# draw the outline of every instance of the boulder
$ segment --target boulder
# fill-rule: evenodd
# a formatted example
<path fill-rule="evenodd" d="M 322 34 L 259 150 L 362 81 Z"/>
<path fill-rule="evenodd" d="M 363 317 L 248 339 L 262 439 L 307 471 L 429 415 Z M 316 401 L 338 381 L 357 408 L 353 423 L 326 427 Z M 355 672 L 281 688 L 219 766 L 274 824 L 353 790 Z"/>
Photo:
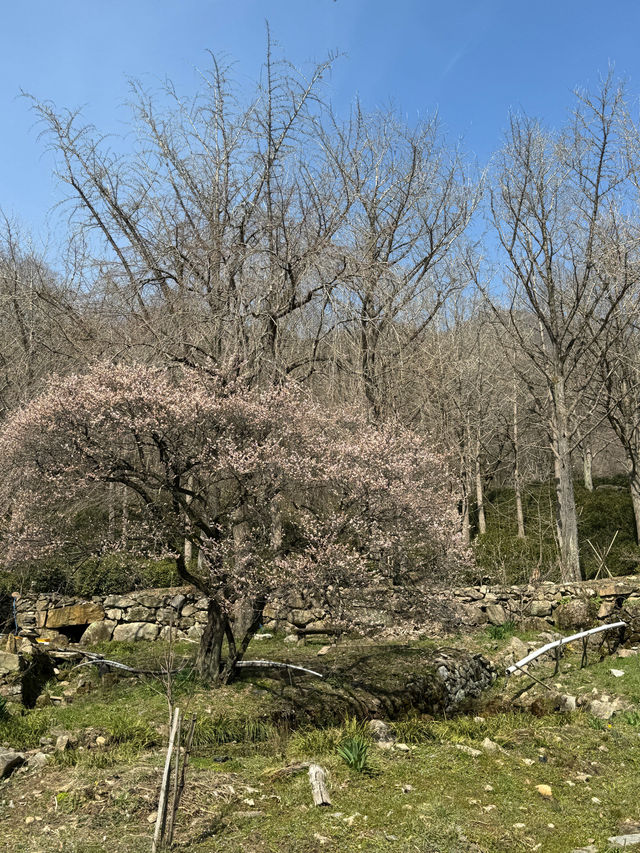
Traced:
<path fill-rule="evenodd" d="M 130 623 L 147 622 L 151 622 L 155 621 L 155 610 L 142 605 L 135 605 L 127 610 L 123 615 L 123 620 Z"/>
<path fill-rule="evenodd" d="M 104 609 L 100 604 L 86 601 L 46 611 L 40 611 L 38 614 L 38 627 L 45 627 L 51 629 L 55 629 L 68 626 L 88 624 L 104 619 L 105 615 Z"/>
<path fill-rule="evenodd" d="M 116 626 L 113 633 L 113 641 L 128 642 L 142 640 L 155 640 L 159 633 L 160 629 L 157 625 L 146 622 L 130 622 Z"/>
<path fill-rule="evenodd" d="M 0 676 L 19 671 L 20 667 L 20 661 L 18 655 L 10 652 L 0 651 Z"/>
<path fill-rule="evenodd" d="M 396 739 L 395 735 L 391 732 L 388 725 L 382 720 L 374 718 L 369 721 L 367 725 L 370 734 L 373 741 L 378 743 L 380 742 L 387 743 L 394 742 Z"/>
<path fill-rule="evenodd" d="M 503 606 L 499 604 L 488 604 L 485 610 L 488 621 L 491 625 L 503 625 L 507 620 L 507 615 Z"/>
<path fill-rule="evenodd" d="M 168 625 L 166 625 L 161 628 L 159 635 L 160 640 L 168 642 L 175 642 L 186 639 L 187 634 L 179 629 Z"/>
<path fill-rule="evenodd" d="M 578 631 L 591 627 L 595 621 L 597 610 L 594 610 L 594 603 L 588 599 L 583 598 L 567 599 L 559 604 L 554 611 L 555 623 L 563 630 L 573 630 Z"/>
<path fill-rule="evenodd" d="M 534 617 L 545 617 L 551 615 L 552 609 L 551 602 L 544 600 L 535 600 L 531 602 L 529 610 L 530 615 Z"/>
<path fill-rule="evenodd" d="M 204 633 L 204 627 L 201 625 L 194 625 L 187 630 L 187 637 L 192 640 L 199 641 Z"/>
<path fill-rule="evenodd" d="M 0 749 L 0 779 L 10 775 L 14 770 L 25 762 L 25 754 L 10 750 Z"/>
<path fill-rule="evenodd" d="M 101 621 L 90 624 L 82 636 L 80 642 L 84 645 L 90 645 L 103 642 L 107 642 L 111 640 L 117 623 L 114 621 L 105 619 Z"/>

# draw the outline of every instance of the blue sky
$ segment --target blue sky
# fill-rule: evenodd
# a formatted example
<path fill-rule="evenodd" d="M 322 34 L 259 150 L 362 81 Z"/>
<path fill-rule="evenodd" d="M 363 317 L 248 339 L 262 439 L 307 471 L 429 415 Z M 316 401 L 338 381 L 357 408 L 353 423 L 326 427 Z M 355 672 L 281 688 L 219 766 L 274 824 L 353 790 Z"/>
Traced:
<path fill-rule="evenodd" d="M 331 79 L 331 99 L 338 110 L 346 110 L 357 93 L 368 108 L 395 102 L 410 122 L 437 109 L 451 136 L 460 137 L 483 165 L 499 144 L 510 109 L 523 109 L 555 126 L 563 122 L 575 85 L 593 85 L 612 62 L 618 74 L 627 78 L 636 101 L 640 92 L 640 2 L 636 0 L 536 0 L 310 0 L 72 0 L 24 0 L 20 3 L 4 1 L 0 19 L 0 207 L 33 230 L 37 239 L 44 236 L 47 212 L 62 193 L 52 176 L 52 161 L 39 138 L 27 100 L 18 97 L 21 89 L 63 107 L 83 107 L 88 119 L 106 132 L 123 132 L 126 118 L 127 77 L 140 77 L 150 85 L 168 75 L 183 92 L 193 93 L 198 83 L 197 68 L 207 64 L 207 48 L 236 62 L 237 77 L 248 84 L 256 77 L 265 49 L 265 19 L 286 57 L 298 65 L 325 58 L 330 49 L 343 52 Z"/>

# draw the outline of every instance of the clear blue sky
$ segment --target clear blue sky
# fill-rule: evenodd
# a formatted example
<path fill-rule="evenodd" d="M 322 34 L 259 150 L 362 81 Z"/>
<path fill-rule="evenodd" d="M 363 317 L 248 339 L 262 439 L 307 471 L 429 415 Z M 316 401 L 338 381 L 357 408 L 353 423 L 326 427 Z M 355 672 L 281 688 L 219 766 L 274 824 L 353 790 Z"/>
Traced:
<path fill-rule="evenodd" d="M 563 121 L 575 84 L 590 85 L 613 63 L 618 74 L 628 78 L 633 96 L 640 94 L 640 0 L 427 0 L 56 0 L 5 1 L 0 12 L 0 206 L 41 236 L 48 210 L 61 194 L 51 175 L 52 162 L 38 139 L 27 101 L 17 97 L 21 89 L 65 107 L 85 106 L 87 117 L 104 131 L 121 132 L 126 114 L 121 106 L 127 95 L 126 77 L 141 77 L 149 82 L 169 75 L 185 93 L 196 90 L 198 66 L 207 65 L 206 49 L 237 60 L 237 74 L 247 82 L 256 76 L 265 48 L 265 18 L 286 56 L 296 64 L 324 58 L 330 49 L 345 52 L 332 77 L 331 96 L 335 107 L 346 108 L 357 93 L 370 108 L 393 100 L 410 121 L 437 108 L 452 137 L 461 137 L 482 164 L 497 147 L 510 109 L 521 108 L 555 126 Z"/>

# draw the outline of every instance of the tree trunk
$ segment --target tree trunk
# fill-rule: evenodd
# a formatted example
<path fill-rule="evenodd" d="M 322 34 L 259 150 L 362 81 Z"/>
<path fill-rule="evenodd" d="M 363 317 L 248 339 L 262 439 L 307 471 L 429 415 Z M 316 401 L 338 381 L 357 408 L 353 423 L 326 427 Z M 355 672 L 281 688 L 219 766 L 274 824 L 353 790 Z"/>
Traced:
<path fill-rule="evenodd" d="M 220 680 L 222 647 L 227 619 L 215 598 L 210 598 L 208 605 L 207 622 L 201 639 L 196 662 L 197 673 L 205 679 Z"/>
<path fill-rule="evenodd" d="M 524 520 L 522 498 L 520 473 L 519 464 L 518 422 L 518 408 L 514 390 L 513 413 L 513 439 L 514 461 L 514 469 L 513 473 L 516 508 L 517 526 L 517 534 L 518 538 L 525 538 Z"/>
<path fill-rule="evenodd" d="M 640 546 L 640 468 L 637 464 L 637 460 L 633 460 L 630 464 L 630 487 L 636 530 L 636 541 Z"/>
<path fill-rule="evenodd" d="M 579 560 L 577 518 L 573 483 L 571 457 L 568 436 L 568 421 L 564 396 L 564 382 L 560 378 L 556 384 L 553 400 L 552 435 L 553 440 L 556 498 L 556 519 L 558 538 L 560 549 L 561 579 L 565 582 L 574 582 L 582 579 Z"/>
<path fill-rule="evenodd" d="M 483 485 L 480 456 L 480 443 L 478 438 L 476 445 L 475 464 L 475 480 L 477 505 L 478 531 L 479 535 L 486 534 L 486 521 L 484 503 Z"/>
<path fill-rule="evenodd" d="M 592 451 L 589 443 L 585 442 L 582 449 L 583 461 L 583 472 L 584 486 L 588 491 L 593 492 L 592 465 Z"/>

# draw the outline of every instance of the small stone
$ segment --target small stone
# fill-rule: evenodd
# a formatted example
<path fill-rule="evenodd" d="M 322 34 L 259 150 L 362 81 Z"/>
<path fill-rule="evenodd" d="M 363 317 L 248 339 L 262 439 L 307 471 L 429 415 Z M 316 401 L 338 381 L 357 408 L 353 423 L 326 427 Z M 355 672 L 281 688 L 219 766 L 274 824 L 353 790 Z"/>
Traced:
<path fill-rule="evenodd" d="M 107 741 L 107 739 L 103 736 L 98 736 L 95 741 L 96 745 L 101 747 L 106 745 Z"/>
<path fill-rule="evenodd" d="M 514 823 L 513 826 L 514 829 L 525 829 L 526 827 L 527 826 L 523 823 L 519 822 L 518 823 Z"/>
<path fill-rule="evenodd" d="M 481 750 L 478 750 L 464 744 L 455 744 L 455 747 L 459 750 L 475 758 L 482 754 Z"/>
<path fill-rule="evenodd" d="M 398 751 L 405 752 L 409 752 L 410 748 L 407 744 L 403 743 L 395 743 L 395 747 Z"/>
<path fill-rule="evenodd" d="M 525 758 L 521 760 L 523 761 L 523 762 L 526 766 L 530 766 L 534 764 L 535 763 L 533 759 Z"/>
<path fill-rule="evenodd" d="M 536 785 L 536 789 L 543 798 L 550 799 L 552 798 L 552 790 L 550 786 L 545 784 Z"/>
<path fill-rule="evenodd" d="M 293 644 L 298 642 L 298 636 L 295 634 L 290 634 L 286 636 L 285 635 L 283 642 L 286 644 Z"/>
<path fill-rule="evenodd" d="M 258 633 L 254 636 L 253 640 L 265 640 L 274 638 L 272 633 L 262 632 L 264 633 Z"/>
<path fill-rule="evenodd" d="M 598 797 L 594 796 L 591 798 L 591 802 L 595 804 L 600 804 L 601 802 L 601 801 Z"/>
<path fill-rule="evenodd" d="M 495 752 L 500 750 L 499 745 L 487 737 L 485 737 L 481 745 L 484 750 L 488 752 Z"/>
<path fill-rule="evenodd" d="M 28 760 L 27 764 L 30 769 L 39 769 L 43 767 L 47 764 L 49 760 L 49 755 L 42 752 L 38 752 L 30 756 Z"/>
<path fill-rule="evenodd" d="M 414 787 L 409 784 L 406 784 L 402 786 L 402 793 L 410 793 L 412 790 L 413 792 L 413 788 Z"/>
<path fill-rule="evenodd" d="M 494 789 L 492 785 L 490 784 L 486 784 L 484 787 L 484 791 L 487 792 L 492 792 Z"/>
<path fill-rule="evenodd" d="M 326 645 L 322 647 L 321 647 L 317 653 L 317 656 L 323 656 L 327 654 L 331 650 L 331 646 L 330 645 Z"/>
<path fill-rule="evenodd" d="M 395 738 L 391 732 L 388 725 L 382 720 L 374 718 L 368 722 L 368 726 L 369 732 L 374 742 L 381 743 L 393 742 Z"/>
<path fill-rule="evenodd" d="M 25 819 L 25 823 L 26 825 L 30 825 L 35 822 L 35 817 L 31 816 L 27 816 Z"/>
<path fill-rule="evenodd" d="M 65 751 L 71 747 L 69 735 L 64 734 L 57 737 L 55 745 L 55 750 L 59 752 Z"/>
<path fill-rule="evenodd" d="M 157 816 L 157 811 L 150 813 L 147 818 L 147 822 L 150 824 L 154 824 L 156 822 Z"/>
<path fill-rule="evenodd" d="M 625 671 L 613 668 L 611 669 L 610 670 L 610 674 L 617 678 L 622 677 L 625 675 Z"/>
<path fill-rule="evenodd" d="M 638 649 L 628 649 L 624 648 L 618 650 L 617 655 L 618 658 L 629 658 L 638 655 Z"/>

